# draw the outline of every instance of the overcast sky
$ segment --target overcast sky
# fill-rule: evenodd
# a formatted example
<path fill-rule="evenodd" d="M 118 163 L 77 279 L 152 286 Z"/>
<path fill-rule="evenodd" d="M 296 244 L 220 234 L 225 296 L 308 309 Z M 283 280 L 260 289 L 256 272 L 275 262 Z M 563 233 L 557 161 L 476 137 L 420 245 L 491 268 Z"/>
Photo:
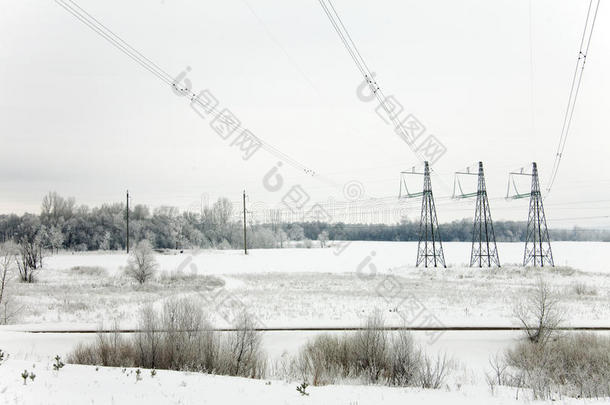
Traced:
<path fill-rule="evenodd" d="M 0 212 L 38 212 L 42 196 L 51 189 L 89 205 L 121 201 L 129 188 L 134 204 L 173 205 L 184 209 L 199 204 L 202 195 L 209 199 L 225 196 L 237 201 L 244 187 L 251 203 L 262 202 L 275 207 L 289 188 L 299 183 L 314 201 L 342 200 L 345 182 L 359 182 L 366 197 L 397 197 L 400 171 L 418 163 L 411 150 L 375 112 L 375 104 L 361 101 L 355 94 L 362 78 L 316 0 L 277 1 L 77 0 L 82 7 L 174 77 L 190 66 L 188 77 L 195 92 L 207 89 L 217 97 L 220 108 L 229 108 L 252 133 L 318 173 L 313 177 L 284 163 L 280 170 L 285 182 L 282 190 L 272 193 L 263 187 L 262 178 L 279 160 L 262 149 L 246 162 L 232 142 L 221 139 L 189 106 L 188 99 L 175 95 L 169 87 L 107 43 L 53 1 L 2 0 L 0 16 L 0 133 L 2 137 L 0 167 Z M 441 222 L 472 215 L 473 201 L 455 203 L 443 198 L 452 194 L 453 172 L 480 160 L 484 161 L 494 219 L 526 220 L 527 200 L 505 202 L 508 171 L 538 162 L 543 185 L 549 180 L 588 4 L 586 0 L 489 1 L 421 0 L 354 1 L 334 0 L 334 4 L 386 95 L 394 95 L 408 113 L 414 114 L 448 149 L 435 165 L 434 188 Z M 556 185 L 545 202 L 550 226 L 609 226 L 610 189 L 610 113 L 610 6 L 601 5 L 568 143 Z M 412 187 L 421 188 L 421 179 L 415 179 Z"/>

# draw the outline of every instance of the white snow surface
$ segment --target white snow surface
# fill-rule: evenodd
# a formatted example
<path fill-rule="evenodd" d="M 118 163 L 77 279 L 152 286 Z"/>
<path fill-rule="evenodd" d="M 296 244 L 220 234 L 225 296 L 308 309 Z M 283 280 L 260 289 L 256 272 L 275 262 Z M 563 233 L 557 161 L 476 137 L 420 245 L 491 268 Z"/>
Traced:
<path fill-rule="evenodd" d="M 202 274 L 260 273 L 277 272 L 320 272 L 343 273 L 355 271 L 369 255 L 378 272 L 407 266 L 414 267 L 417 250 L 417 242 L 381 242 L 355 241 L 353 242 L 333 242 L 334 246 L 327 248 L 311 248 L 259 249 L 249 250 L 247 257 L 241 250 L 211 250 L 185 251 L 181 253 L 157 255 L 161 270 L 170 272 L 182 267 L 185 272 L 195 271 Z M 556 265 L 573 267 L 582 271 L 610 273 L 610 244 L 603 242 L 554 242 L 552 246 Z M 119 272 L 127 263 L 128 254 L 113 252 L 93 252 L 91 253 L 62 253 L 46 258 L 45 266 L 51 268 L 69 268 L 75 266 L 102 266 L 112 274 Z M 466 267 L 469 261 L 471 244 L 467 242 L 447 242 L 443 244 L 447 266 L 458 267 Z M 524 243 L 498 243 L 499 256 L 502 264 L 522 264 Z M 340 251 L 342 243 L 348 243 L 343 251 Z"/>
<path fill-rule="evenodd" d="M 441 390 L 345 385 L 308 388 L 309 396 L 301 396 L 295 389 L 298 382 L 268 381 L 159 370 L 154 378 L 144 369 L 141 381 L 136 381 L 134 370 L 68 365 L 58 372 L 52 370 L 52 358 L 57 354 L 65 356 L 80 342 L 93 342 L 96 334 L 35 334 L 22 332 L 29 330 L 96 330 L 100 325 L 111 326 L 113 318 L 120 320 L 122 327 L 133 327 L 139 308 L 147 302 L 158 308 L 168 299 L 185 295 L 198 296 L 198 289 L 210 282 L 214 283 L 214 292 L 222 290 L 238 298 L 268 326 L 288 327 L 358 326 L 372 309 L 383 309 L 388 324 L 400 324 L 394 305 L 379 295 L 377 290 L 386 275 L 398 276 L 405 290 L 411 293 L 446 325 L 512 325 L 511 305 L 543 275 L 560 292 L 566 308 L 566 323 L 570 325 L 608 325 L 610 314 L 610 251 L 608 243 L 582 242 L 554 242 L 553 247 L 557 269 L 521 269 L 523 243 L 499 243 L 502 270 L 468 268 L 470 243 L 450 242 L 444 244 L 448 270 L 415 268 L 416 242 L 354 242 L 344 245 L 335 242 L 330 248 L 250 250 L 246 257 L 242 251 L 189 251 L 155 255 L 162 274 L 196 275 L 200 278 L 159 279 L 141 288 L 122 275 L 129 256 L 115 252 L 63 253 L 47 257 L 38 284 L 15 284 L 16 299 L 25 307 L 21 324 L 0 326 L 0 346 L 10 357 L 0 365 L 0 404 L 242 404 L 337 404 L 356 405 L 386 403 L 469 404 L 506 404 L 531 402 L 523 392 L 519 401 L 514 401 L 515 391 L 503 387 L 492 396 L 482 374 L 489 369 L 489 357 L 512 346 L 521 335 L 517 332 L 446 332 L 433 344 L 428 344 L 425 332 L 412 332 L 417 343 L 430 354 L 445 353 L 462 367 Z M 319 332 L 264 332 L 263 343 L 271 361 L 285 355 L 294 355 L 305 342 Z M 215 313 L 218 302 L 208 302 L 206 308 L 216 326 L 226 326 Z M 588 295 L 577 295 L 572 287 L 578 281 L 595 291 Z M 24 386 L 20 374 L 25 368 L 38 376 Z M 560 399 L 552 403 L 585 403 L 575 399 Z M 606 400 L 586 400 L 587 404 L 610 403 Z"/>
<path fill-rule="evenodd" d="M 333 385 L 307 388 L 308 396 L 303 396 L 296 391 L 297 382 L 259 380 L 194 373 L 158 370 L 153 378 L 149 370 L 141 369 L 141 380 L 137 381 L 135 369 L 127 369 L 74 365 L 66 365 L 58 371 L 53 370 L 52 362 L 31 362 L 9 359 L 0 366 L 0 403 L 17 405 L 128 404 L 166 405 L 175 404 L 238 404 L 265 405 L 303 404 L 312 405 L 318 404 L 375 405 L 379 404 L 400 405 L 407 403 L 432 405 L 443 404 L 465 405 L 510 404 L 524 404 L 523 400 L 515 400 L 513 390 L 502 388 L 493 396 L 487 387 L 452 384 L 437 390 L 375 386 Z M 25 370 L 36 373 L 35 379 L 24 385 L 21 373 Z M 562 404 L 580 404 L 584 402 L 572 399 L 545 403 Z M 606 402 L 599 400 L 586 403 L 601 404 Z M 527 393 L 521 392 L 521 397 L 527 397 Z"/>

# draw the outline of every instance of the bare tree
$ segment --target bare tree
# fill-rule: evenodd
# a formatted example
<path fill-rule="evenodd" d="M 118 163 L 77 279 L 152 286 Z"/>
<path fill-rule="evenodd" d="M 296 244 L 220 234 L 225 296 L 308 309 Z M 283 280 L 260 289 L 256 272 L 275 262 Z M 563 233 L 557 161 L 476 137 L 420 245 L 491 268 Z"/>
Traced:
<path fill-rule="evenodd" d="M 5 242 L 0 245 L 0 324 L 7 324 L 11 322 L 22 308 L 16 305 L 11 293 L 10 295 L 9 283 L 16 271 L 19 253 L 19 247 L 14 243 L 10 241 L 9 242 Z"/>
<path fill-rule="evenodd" d="M 74 198 L 63 198 L 56 192 L 49 192 L 43 199 L 41 209 L 41 219 L 43 223 L 53 226 L 57 226 L 60 225 L 71 218 L 74 213 L 76 204 Z"/>
<path fill-rule="evenodd" d="M 18 249 L 18 254 L 16 263 L 21 281 L 30 283 L 34 282 L 34 276 L 37 271 L 42 268 L 43 252 L 41 234 L 37 233 L 34 238 L 29 238 L 25 237 L 21 239 Z"/>
<path fill-rule="evenodd" d="M 279 209 L 271 209 L 268 211 L 269 217 L 269 223 L 271 224 L 271 228 L 274 233 L 278 233 L 276 232 L 281 229 L 281 221 L 282 217 L 281 210 Z"/>
<path fill-rule="evenodd" d="M 151 243 L 147 240 L 141 240 L 136 246 L 131 253 L 128 263 L 126 274 L 137 281 L 138 283 L 143 284 L 151 278 L 153 277 L 157 269 L 158 265 L 155 258 Z"/>
<path fill-rule="evenodd" d="M 528 295 L 524 300 L 516 304 L 513 311 L 516 318 L 523 327 L 529 340 L 535 343 L 545 344 L 554 333 L 561 322 L 561 317 L 558 297 L 552 290 L 548 283 L 541 278 L 539 278 L 534 289 Z"/>
<path fill-rule="evenodd" d="M 2 304 L 5 297 L 5 291 L 8 283 L 11 277 L 14 272 L 17 262 L 18 248 L 13 242 L 6 242 L 0 245 L 0 304 Z"/>
<path fill-rule="evenodd" d="M 253 378 L 259 378 L 264 372 L 265 365 L 263 360 L 262 339 L 261 334 L 256 329 L 256 325 L 254 319 L 245 311 L 239 313 L 235 321 L 235 326 L 236 330 L 230 335 L 228 341 L 229 353 L 228 366 L 229 370 L 228 375 L 243 376 Z"/>

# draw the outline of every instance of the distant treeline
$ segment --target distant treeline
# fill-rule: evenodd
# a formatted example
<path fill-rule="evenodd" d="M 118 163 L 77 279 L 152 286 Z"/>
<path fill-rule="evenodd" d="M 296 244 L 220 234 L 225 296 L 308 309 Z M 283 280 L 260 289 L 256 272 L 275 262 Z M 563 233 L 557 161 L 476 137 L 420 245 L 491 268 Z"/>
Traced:
<path fill-rule="evenodd" d="M 398 224 L 391 225 L 381 224 L 330 224 L 315 222 L 311 223 L 298 223 L 304 230 L 305 238 L 314 239 L 323 231 L 327 231 L 330 240 L 359 240 L 382 241 L 418 241 L 419 222 L 410 222 L 404 221 Z M 610 241 L 610 230 L 594 230 L 575 227 L 571 229 L 549 229 L 550 240 L 565 241 Z M 510 221 L 498 221 L 493 223 L 496 238 L 497 242 L 516 242 L 525 241 L 526 233 L 526 222 Z M 463 219 L 449 223 L 439 224 L 440 232 L 443 241 L 471 241 L 473 229 L 472 219 Z"/>
<path fill-rule="evenodd" d="M 123 203 L 106 204 L 91 208 L 85 205 L 76 205 L 74 198 L 64 198 L 52 191 L 43 198 L 40 214 L 0 215 L 0 241 L 14 240 L 19 243 L 26 241 L 37 244 L 45 249 L 94 250 L 113 250 L 124 249 L 126 242 L 126 207 Z M 219 199 L 212 207 L 206 208 L 200 213 L 180 212 L 176 207 L 160 207 L 151 211 L 146 205 L 136 205 L 130 209 L 130 241 L 135 242 L 147 238 L 157 249 L 210 248 L 243 248 L 243 232 L 241 222 L 234 221 L 233 207 L 229 199 Z M 287 241 L 300 241 L 302 246 L 311 246 L 310 240 L 359 240 L 382 241 L 418 241 L 419 223 L 404 221 L 395 225 L 375 224 L 350 224 L 338 223 L 330 224 L 319 222 L 248 224 L 248 247 L 253 248 L 285 247 Z M 580 241 L 610 241 L 610 231 L 575 228 L 571 230 L 550 230 L 551 240 Z M 493 223 L 497 241 L 524 241 L 526 226 L 524 222 L 501 221 Z M 443 241 L 470 241 L 473 225 L 468 219 L 440 225 Z"/>

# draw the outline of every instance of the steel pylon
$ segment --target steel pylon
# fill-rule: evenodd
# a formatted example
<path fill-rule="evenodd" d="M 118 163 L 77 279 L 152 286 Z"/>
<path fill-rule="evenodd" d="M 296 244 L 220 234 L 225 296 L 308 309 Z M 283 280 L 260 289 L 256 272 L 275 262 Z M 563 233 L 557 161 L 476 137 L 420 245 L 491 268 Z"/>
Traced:
<path fill-rule="evenodd" d="M 435 267 L 441 266 L 446 267 L 435 207 L 430 177 L 429 165 L 426 160 L 424 174 L 424 184 L 422 196 L 422 203 L 417 257 L 416 267 L 423 263 L 425 267 L 432 265 Z"/>
<path fill-rule="evenodd" d="M 490 267 L 493 265 L 500 267 L 500 263 L 498 253 L 493 225 L 488 198 L 486 189 L 483 166 L 482 162 L 478 163 L 478 183 L 476 205 L 474 219 L 474 224 L 472 242 L 470 265 L 471 267 L 476 266 L 481 267 L 485 266 Z"/>
<path fill-rule="evenodd" d="M 529 210 L 523 266 L 530 265 L 544 267 L 545 263 L 554 267 L 554 263 L 546 221 L 540 189 L 537 166 L 536 162 L 532 162 L 532 181 L 530 197 Z"/>

